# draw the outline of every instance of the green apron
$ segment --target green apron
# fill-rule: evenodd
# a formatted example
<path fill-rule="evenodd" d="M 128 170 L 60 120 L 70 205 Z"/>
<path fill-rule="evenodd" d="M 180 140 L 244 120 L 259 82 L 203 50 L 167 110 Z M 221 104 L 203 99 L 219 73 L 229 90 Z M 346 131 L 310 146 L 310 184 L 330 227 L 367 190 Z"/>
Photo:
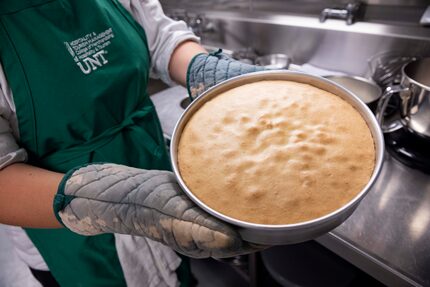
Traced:
<path fill-rule="evenodd" d="M 91 162 L 109 162 L 150 169 L 169 169 L 170 166 L 159 122 L 153 105 L 146 93 L 149 75 L 150 58 L 145 33 L 126 10 L 115 0 L 0 0 L 0 59 L 14 96 L 20 132 L 20 145 L 28 151 L 30 164 L 58 172 L 65 172 L 74 167 Z M 88 237 L 75 234 L 66 229 L 26 229 L 27 233 L 40 252 L 54 276 L 61 286 L 125 286 L 125 281 L 117 255 L 112 234 Z"/>

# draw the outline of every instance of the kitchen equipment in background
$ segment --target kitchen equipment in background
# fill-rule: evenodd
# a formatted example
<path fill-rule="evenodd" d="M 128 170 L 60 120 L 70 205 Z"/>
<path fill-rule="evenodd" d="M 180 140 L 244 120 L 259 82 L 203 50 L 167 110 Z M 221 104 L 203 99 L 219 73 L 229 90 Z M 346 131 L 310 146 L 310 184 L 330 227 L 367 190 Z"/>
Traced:
<path fill-rule="evenodd" d="M 430 24 L 430 6 L 428 6 L 421 18 L 420 20 L 420 24 L 423 26 L 429 26 Z"/>
<path fill-rule="evenodd" d="M 409 63 L 403 66 L 402 71 L 402 77 L 400 85 L 396 85 L 388 87 L 381 99 L 378 105 L 377 112 L 377 118 L 385 134 L 387 148 L 395 158 L 408 165 L 419 169 L 430 174 L 430 72 L 430 58 L 424 58 Z M 384 119 L 384 112 L 390 100 L 394 95 L 400 98 L 399 118 L 386 125 Z"/>
<path fill-rule="evenodd" d="M 376 111 L 377 104 L 382 94 L 382 90 L 374 81 L 370 80 L 360 77 L 344 75 L 339 76 L 338 74 L 334 76 L 326 76 L 325 78 L 335 82 L 339 84 L 350 91 L 361 99 L 372 111 Z"/>
<path fill-rule="evenodd" d="M 275 71 L 265 71 L 247 74 L 230 79 L 211 88 L 191 103 L 182 115 L 177 124 L 172 136 L 170 151 L 173 170 L 178 180 L 178 182 L 186 194 L 198 205 L 207 212 L 218 218 L 236 226 L 244 240 L 255 243 L 271 245 L 288 244 L 306 241 L 312 239 L 329 231 L 336 227 L 347 219 L 353 212 L 369 190 L 378 176 L 382 166 L 384 151 L 384 142 L 382 134 L 378 124 L 374 116 L 361 100 L 354 96 L 347 90 L 335 83 L 318 76 L 284 70 L 279 70 Z M 238 220 L 224 215 L 216 211 L 209 207 L 197 198 L 188 188 L 182 178 L 178 166 L 178 146 L 182 132 L 188 121 L 196 111 L 208 101 L 225 91 L 245 84 L 255 82 L 261 80 L 286 80 L 309 84 L 337 95 L 342 98 L 355 107 L 367 123 L 374 139 L 376 152 L 376 156 L 375 167 L 371 178 L 368 183 L 358 195 L 347 204 L 335 211 L 322 217 L 312 220 L 295 224 L 279 225 L 267 225 L 251 223 Z"/>
<path fill-rule="evenodd" d="M 264 56 L 258 57 L 255 60 L 255 64 L 259 66 L 262 66 L 268 69 L 288 69 L 290 65 L 291 61 L 291 59 L 288 55 L 282 54 L 269 54 Z"/>
<path fill-rule="evenodd" d="M 377 54 L 367 60 L 372 80 L 373 79 L 379 86 L 384 87 L 391 85 L 399 83 L 401 79 L 401 70 L 404 65 L 412 61 L 416 60 L 416 57 L 408 56 L 399 52 L 391 51 Z"/>
<path fill-rule="evenodd" d="M 402 71 L 402 79 L 400 85 L 392 86 L 388 87 L 381 99 L 378 106 L 377 113 L 377 118 L 384 132 L 388 132 L 399 129 L 403 126 L 412 132 L 429 140 L 430 142 L 430 58 L 424 58 L 409 63 L 403 66 Z M 389 126 L 385 126 L 383 115 L 388 102 L 393 95 L 398 93 L 401 100 L 401 106 L 400 111 L 401 117 L 400 121 L 396 121 Z"/>
<path fill-rule="evenodd" d="M 430 141 L 414 134 L 409 131 L 404 127 L 400 128 L 400 129 L 384 134 L 386 148 L 390 154 L 399 161 L 404 164 L 413 168 L 420 170 L 425 173 L 430 174 Z"/>

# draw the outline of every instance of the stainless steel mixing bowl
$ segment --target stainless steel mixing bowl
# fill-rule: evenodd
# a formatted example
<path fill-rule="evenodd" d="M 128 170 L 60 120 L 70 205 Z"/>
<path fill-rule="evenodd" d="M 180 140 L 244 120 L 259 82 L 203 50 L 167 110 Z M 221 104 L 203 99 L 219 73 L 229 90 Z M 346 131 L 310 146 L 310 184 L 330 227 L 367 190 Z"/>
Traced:
<path fill-rule="evenodd" d="M 290 64 L 291 64 L 291 58 L 284 54 L 271 54 L 259 57 L 256 58 L 255 63 L 256 65 L 265 67 L 267 69 L 288 69 Z"/>
<path fill-rule="evenodd" d="M 333 229 L 344 221 L 349 217 L 372 186 L 379 174 L 383 163 L 384 147 L 384 141 L 382 133 L 377 121 L 368 107 L 359 99 L 347 90 L 335 83 L 320 77 L 303 73 L 283 70 L 284 71 L 264 71 L 244 75 L 233 78 L 215 86 L 204 93 L 188 106 L 176 125 L 172 138 L 171 145 L 171 159 L 174 172 L 180 185 L 186 194 L 199 206 L 204 210 L 216 217 L 235 226 L 244 240 L 255 243 L 271 245 L 289 244 L 301 242 L 313 239 Z M 222 93 L 238 86 L 264 80 L 286 80 L 309 84 L 337 95 L 355 107 L 365 120 L 369 127 L 375 143 L 376 155 L 375 167 L 372 176 L 368 183 L 359 194 L 353 198 L 350 202 L 329 214 L 309 221 L 294 224 L 278 225 L 268 225 L 245 222 L 222 214 L 209 207 L 192 193 L 183 180 L 179 171 L 177 157 L 178 147 L 182 132 L 187 123 L 196 111 L 208 101 Z"/>
<path fill-rule="evenodd" d="M 328 75 L 330 76 L 325 76 L 325 78 L 335 82 L 349 90 L 357 96 L 373 111 L 375 111 L 377 107 L 378 101 L 382 95 L 382 89 L 372 80 L 367 79 L 355 76 L 345 75 Z"/>

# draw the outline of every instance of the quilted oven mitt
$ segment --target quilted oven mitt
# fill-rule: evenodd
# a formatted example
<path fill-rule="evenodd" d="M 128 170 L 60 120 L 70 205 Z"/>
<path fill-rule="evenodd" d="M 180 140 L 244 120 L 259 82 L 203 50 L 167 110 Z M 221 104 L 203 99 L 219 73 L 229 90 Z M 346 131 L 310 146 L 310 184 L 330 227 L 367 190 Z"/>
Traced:
<path fill-rule="evenodd" d="M 54 209 L 58 220 L 71 230 L 82 235 L 94 235 L 104 233 L 118 233 L 144 236 L 160 242 L 187 256 L 198 258 L 210 257 L 221 258 L 228 257 L 257 251 L 254 247 L 243 241 L 237 231 L 206 213 L 193 203 L 182 191 L 176 181 L 174 174 L 167 171 L 145 170 L 114 164 L 91 164 L 70 171 L 64 176 L 54 200 Z"/>
<path fill-rule="evenodd" d="M 201 53 L 195 56 L 188 67 L 187 78 L 187 85 L 188 93 L 192 101 L 205 91 L 217 84 L 230 78 L 244 74 L 265 70 L 265 68 L 243 63 L 233 59 L 222 53 L 221 49 L 216 52 L 208 54 Z"/>

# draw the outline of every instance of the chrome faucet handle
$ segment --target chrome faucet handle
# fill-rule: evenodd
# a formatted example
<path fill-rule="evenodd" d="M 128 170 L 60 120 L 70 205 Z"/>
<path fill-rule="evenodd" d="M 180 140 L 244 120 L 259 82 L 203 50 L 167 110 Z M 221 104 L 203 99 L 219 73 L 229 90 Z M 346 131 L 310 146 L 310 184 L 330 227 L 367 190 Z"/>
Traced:
<path fill-rule="evenodd" d="M 320 22 L 326 22 L 324 21 L 330 18 L 341 19 L 347 20 L 346 21 L 347 25 L 349 25 L 353 24 L 356 17 L 361 7 L 361 2 L 352 2 L 347 4 L 345 8 L 327 8 L 323 9 L 320 15 Z"/>
<path fill-rule="evenodd" d="M 348 11 L 347 20 L 347 24 L 349 25 L 353 24 L 354 21 L 358 15 L 359 11 L 362 6 L 362 3 L 360 2 L 353 2 L 347 4 L 346 9 Z"/>

